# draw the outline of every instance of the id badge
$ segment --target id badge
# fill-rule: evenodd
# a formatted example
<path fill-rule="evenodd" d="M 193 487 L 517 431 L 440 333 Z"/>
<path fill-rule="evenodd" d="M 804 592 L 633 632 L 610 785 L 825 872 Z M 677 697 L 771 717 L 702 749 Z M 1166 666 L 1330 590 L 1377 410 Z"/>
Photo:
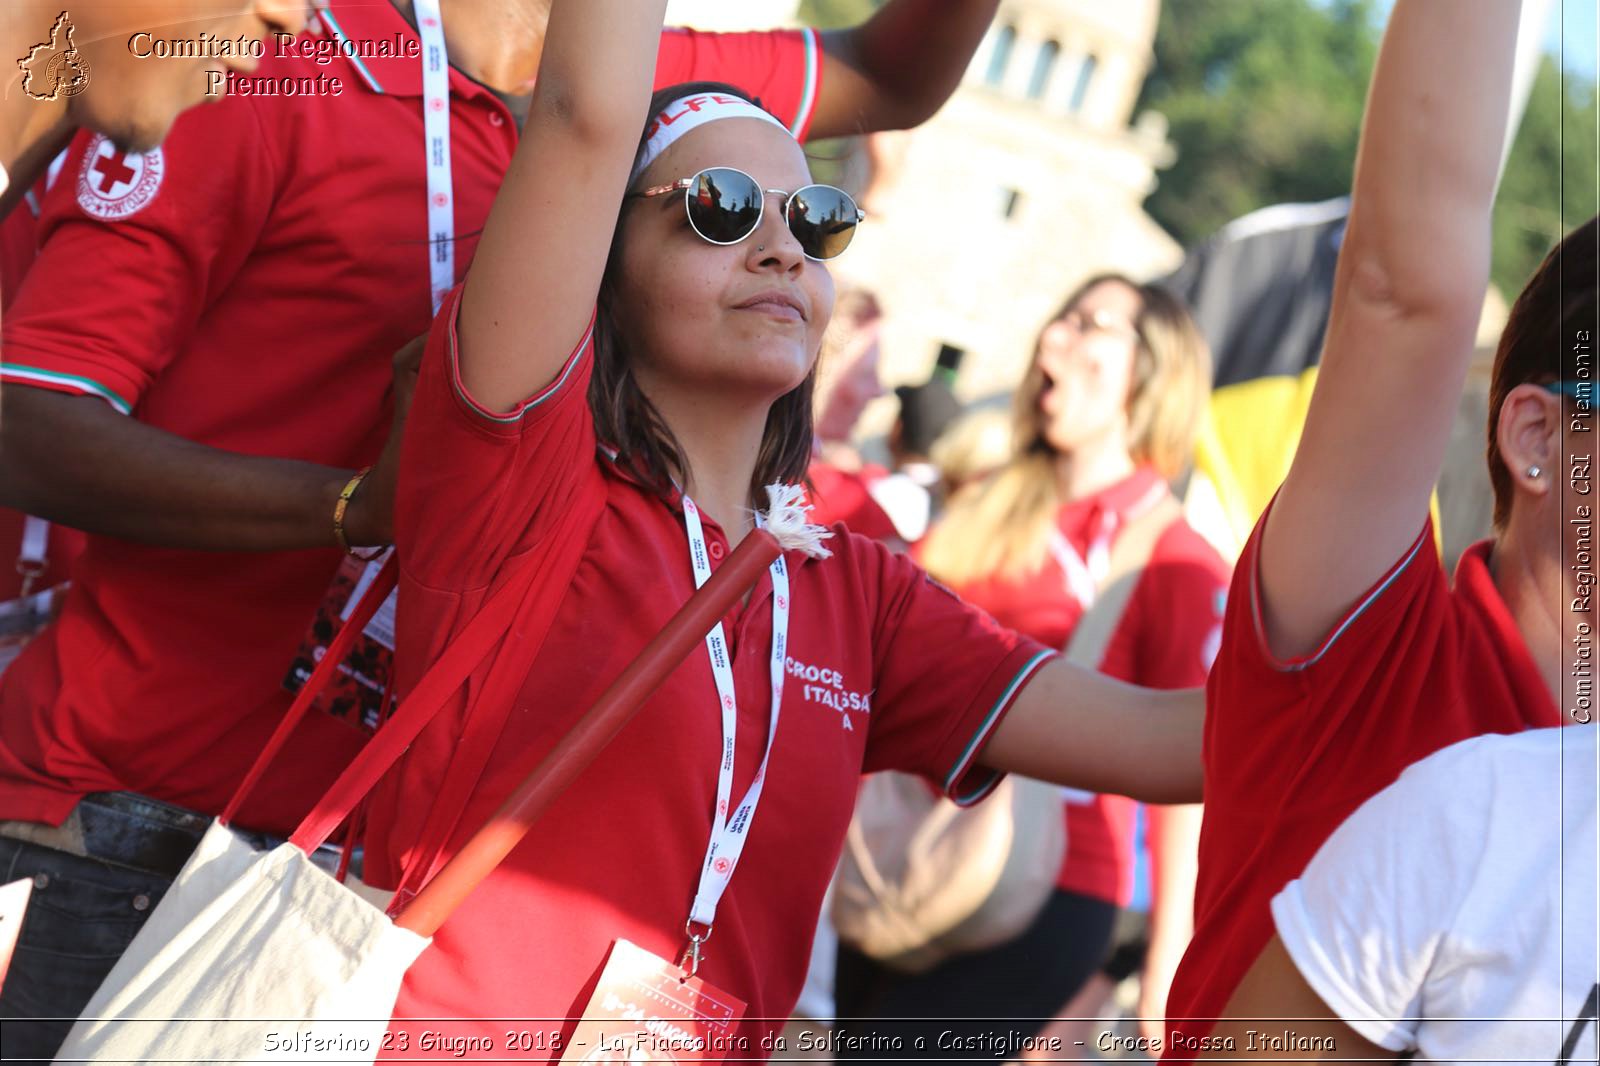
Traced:
<path fill-rule="evenodd" d="M 376 730 L 383 714 L 383 699 L 392 671 L 396 593 L 392 590 L 355 642 L 328 688 L 317 697 L 314 706 L 324 713 L 344 719 L 369 732 Z M 346 556 L 292 662 L 283 687 L 297 693 L 309 678 L 342 625 L 349 618 L 387 559 L 387 552 L 370 562 Z"/>
<path fill-rule="evenodd" d="M 716 1063 L 728 1058 L 748 1058 L 752 1053 L 734 1030 L 747 1004 L 673 964 L 625 940 L 617 940 L 613 946 L 597 986 L 576 1029 L 568 1041 L 561 1063 Z"/>

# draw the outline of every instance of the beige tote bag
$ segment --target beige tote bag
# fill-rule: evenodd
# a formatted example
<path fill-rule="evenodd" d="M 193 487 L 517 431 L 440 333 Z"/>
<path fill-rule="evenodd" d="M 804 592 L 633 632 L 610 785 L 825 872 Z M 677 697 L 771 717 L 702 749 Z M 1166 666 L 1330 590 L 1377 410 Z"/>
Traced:
<path fill-rule="evenodd" d="M 918 776 L 885 771 L 865 778 L 836 877 L 831 917 L 841 940 L 886 965 L 910 973 L 923 972 L 954 955 L 987 949 L 1013 940 L 1033 924 L 1054 890 L 1065 853 L 1066 834 L 1060 787 L 1011 774 L 981 804 L 964 809 L 935 792 Z M 1097 669 L 1141 573 L 1162 533 L 1181 516 L 1180 504 L 1168 492 L 1154 505 L 1129 521 L 1113 545 L 1107 574 L 1093 604 L 1075 629 L 1066 653 L 1069 660 L 1088 669 Z"/>

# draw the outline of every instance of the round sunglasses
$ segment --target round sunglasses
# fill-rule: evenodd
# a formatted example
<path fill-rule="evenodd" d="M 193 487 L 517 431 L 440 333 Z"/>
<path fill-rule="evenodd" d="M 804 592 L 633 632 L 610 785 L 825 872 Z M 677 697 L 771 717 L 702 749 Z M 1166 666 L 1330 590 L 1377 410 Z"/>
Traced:
<path fill-rule="evenodd" d="M 811 184 L 791 193 L 775 189 L 763 189 L 753 177 L 732 167 L 711 167 L 685 178 L 629 195 L 648 198 L 683 191 L 689 224 L 701 238 L 715 245 L 734 245 L 746 239 L 758 228 L 763 218 L 766 195 L 784 196 L 784 219 L 807 258 L 820 261 L 835 258 L 848 247 L 859 223 L 866 215 L 846 192 L 829 185 Z"/>

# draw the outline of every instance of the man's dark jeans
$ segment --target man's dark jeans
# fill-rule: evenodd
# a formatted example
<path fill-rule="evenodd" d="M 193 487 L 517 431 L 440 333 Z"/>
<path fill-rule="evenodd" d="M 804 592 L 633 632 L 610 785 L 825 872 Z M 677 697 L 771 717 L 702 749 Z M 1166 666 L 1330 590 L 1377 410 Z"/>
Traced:
<path fill-rule="evenodd" d="M 28 878 L 34 885 L 9 973 L 0 994 L 0 1058 L 50 1062 L 84 1007 L 170 886 L 172 878 L 78 856 L 26 842 L 0 837 L 0 884 Z"/>

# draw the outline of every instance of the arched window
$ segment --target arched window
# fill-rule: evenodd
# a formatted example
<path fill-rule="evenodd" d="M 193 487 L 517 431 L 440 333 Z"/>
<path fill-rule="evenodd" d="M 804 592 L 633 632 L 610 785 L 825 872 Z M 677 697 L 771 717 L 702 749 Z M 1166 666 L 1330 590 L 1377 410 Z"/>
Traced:
<path fill-rule="evenodd" d="M 1026 94 L 1029 99 L 1042 99 L 1049 84 L 1060 49 L 1058 43 L 1052 40 L 1041 45 L 1036 54 L 1035 61 L 1028 85 Z"/>
<path fill-rule="evenodd" d="M 989 85 L 998 87 L 1003 83 L 1005 75 L 1015 43 L 1016 33 L 1014 26 L 1005 26 L 996 33 L 984 81 Z"/>
<path fill-rule="evenodd" d="M 1081 109 L 1097 66 L 1096 57 L 1091 54 L 1085 56 L 1079 67 L 1075 83 L 1069 99 L 1069 110 L 1075 113 Z"/>

